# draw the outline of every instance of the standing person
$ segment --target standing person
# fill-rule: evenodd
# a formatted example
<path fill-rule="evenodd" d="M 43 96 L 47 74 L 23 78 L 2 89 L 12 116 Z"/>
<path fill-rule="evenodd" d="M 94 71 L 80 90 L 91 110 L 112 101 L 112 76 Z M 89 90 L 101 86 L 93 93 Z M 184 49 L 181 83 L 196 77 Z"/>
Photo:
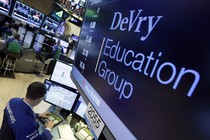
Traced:
<path fill-rule="evenodd" d="M 10 26 L 9 22 L 5 22 L 4 26 L 0 27 L 0 31 L 1 37 L 4 37 L 2 38 L 7 39 L 7 37 L 12 35 L 12 32 L 10 28 L 8 27 Z"/>
<path fill-rule="evenodd" d="M 53 48 L 53 59 L 56 60 L 60 59 L 61 58 L 63 53 L 64 53 L 63 48 L 61 45 L 60 41 L 59 39 L 57 43 Z"/>
<path fill-rule="evenodd" d="M 38 128 L 36 120 L 38 117 L 42 117 L 46 118 L 50 116 L 51 115 L 47 112 L 46 112 L 42 114 L 35 114 L 33 111 L 33 107 L 37 106 L 42 100 L 45 95 L 47 90 L 44 84 L 40 82 L 33 82 L 28 86 L 26 95 L 24 99 L 18 98 L 12 98 L 7 104 L 4 110 L 4 115 L 2 125 L 0 132 L 0 140 L 51 140 L 52 138 L 50 131 L 53 126 L 53 122 L 47 122 L 45 125 L 46 128 L 42 134 L 40 135 L 38 131 Z"/>

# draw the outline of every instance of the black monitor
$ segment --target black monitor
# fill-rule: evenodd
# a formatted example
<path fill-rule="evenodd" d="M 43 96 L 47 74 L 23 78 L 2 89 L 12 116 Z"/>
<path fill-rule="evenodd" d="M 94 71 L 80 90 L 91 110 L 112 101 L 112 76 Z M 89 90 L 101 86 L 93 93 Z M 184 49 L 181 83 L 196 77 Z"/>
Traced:
<path fill-rule="evenodd" d="M 74 89 L 76 89 L 76 87 L 72 80 L 70 76 L 72 69 L 72 65 L 59 60 L 57 60 L 54 67 L 53 71 L 50 78 L 51 81 L 58 83 L 71 88 Z"/>
<path fill-rule="evenodd" d="M 77 35 L 73 34 L 71 36 L 71 40 L 75 40 L 74 41 L 78 42 L 79 37 Z"/>
<path fill-rule="evenodd" d="M 32 25 L 39 28 L 41 25 L 44 18 L 44 14 L 40 12 L 25 4 L 19 1 L 16 1 L 12 14 L 12 17 L 16 19 L 20 20 L 24 22 Z"/>
<path fill-rule="evenodd" d="M 0 13 L 1 13 L 5 15 L 9 15 L 10 8 L 11 6 L 12 0 L 1 0 L 0 3 Z"/>
<path fill-rule="evenodd" d="M 78 93 L 67 88 L 62 86 L 59 84 L 53 82 L 49 80 L 45 79 L 44 83 L 47 88 L 47 92 L 44 98 L 44 102 L 45 101 L 54 105 L 63 109 L 70 111 L 73 109 L 79 97 L 79 95 Z"/>

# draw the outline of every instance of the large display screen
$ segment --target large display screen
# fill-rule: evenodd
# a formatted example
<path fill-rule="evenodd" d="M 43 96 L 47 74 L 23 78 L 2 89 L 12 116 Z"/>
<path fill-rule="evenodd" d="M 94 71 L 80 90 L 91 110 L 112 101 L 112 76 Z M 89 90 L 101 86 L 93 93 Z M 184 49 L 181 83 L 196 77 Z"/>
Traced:
<path fill-rule="evenodd" d="M 10 9 L 12 1 L 13 0 L 0 0 L 0 13 L 7 15 L 9 14 Z"/>
<path fill-rule="evenodd" d="M 13 10 L 12 15 L 13 18 L 17 19 L 32 25 L 39 28 L 41 25 L 44 18 L 44 14 L 34 9 L 29 6 L 26 5 L 26 4 L 19 2 L 21 1 L 16 1 L 16 3 Z"/>
<path fill-rule="evenodd" d="M 54 34 L 56 31 L 59 25 L 60 24 L 51 18 L 50 17 L 46 17 L 42 25 L 41 29 L 50 33 Z"/>
<path fill-rule="evenodd" d="M 78 46 L 75 63 L 72 72 L 72 77 L 81 93 L 86 96 L 102 119 L 106 126 L 117 140 L 125 139 L 128 140 L 134 139 L 147 140 L 206 140 L 210 139 L 210 85 L 210 46 L 210 20 L 206 17 L 210 17 L 209 2 L 201 0 L 192 2 L 180 0 L 161 1 L 149 0 L 140 1 L 134 0 L 127 1 L 105 0 L 90 0 L 86 12 Z M 103 130 L 101 134 L 106 134 Z"/>
<path fill-rule="evenodd" d="M 44 101 L 48 102 L 52 104 L 62 108 L 63 109 L 70 111 L 72 111 L 72 110 L 74 107 L 79 97 L 79 94 L 68 89 L 61 86 L 61 85 L 51 82 L 53 81 L 45 80 L 44 83 L 47 88 L 47 92 L 45 98 L 44 96 Z"/>

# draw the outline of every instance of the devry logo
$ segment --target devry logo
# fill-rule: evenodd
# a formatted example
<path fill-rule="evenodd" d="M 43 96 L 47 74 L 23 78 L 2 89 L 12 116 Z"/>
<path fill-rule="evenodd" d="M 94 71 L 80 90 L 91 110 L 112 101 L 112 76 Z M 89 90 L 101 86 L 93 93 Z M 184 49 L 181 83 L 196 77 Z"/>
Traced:
<path fill-rule="evenodd" d="M 140 9 L 138 10 L 130 10 L 130 15 L 127 17 L 123 17 L 122 13 L 120 12 L 115 12 L 114 15 L 111 25 L 110 29 L 113 30 L 119 29 L 121 31 L 126 31 L 130 32 L 131 31 L 139 33 L 141 33 L 141 30 L 143 26 L 145 27 L 144 23 L 145 25 L 146 23 L 146 27 L 148 27 L 146 31 L 147 31 L 145 35 L 142 34 L 140 40 L 143 41 L 147 39 L 147 38 L 155 27 L 160 20 L 163 16 L 140 16 L 143 10 L 144 9 Z"/>

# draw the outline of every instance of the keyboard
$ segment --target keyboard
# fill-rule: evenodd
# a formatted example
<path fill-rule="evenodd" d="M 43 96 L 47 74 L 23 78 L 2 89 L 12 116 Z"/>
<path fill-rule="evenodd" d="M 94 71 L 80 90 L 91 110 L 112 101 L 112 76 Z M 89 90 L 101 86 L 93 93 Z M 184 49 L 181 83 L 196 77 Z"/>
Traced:
<path fill-rule="evenodd" d="M 58 128 L 59 133 L 62 140 L 75 140 L 74 134 L 70 127 L 70 125 L 59 125 Z"/>
<path fill-rule="evenodd" d="M 49 121 L 53 122 L 54 123 L 54 127 L 58 125 L 63 122 L 63 121 L 59 116 L 52 112 L 49 112 L 52 114 L 47 118 L 39 118 L 40 122 L 42 122 L 44 124 Z"/>

